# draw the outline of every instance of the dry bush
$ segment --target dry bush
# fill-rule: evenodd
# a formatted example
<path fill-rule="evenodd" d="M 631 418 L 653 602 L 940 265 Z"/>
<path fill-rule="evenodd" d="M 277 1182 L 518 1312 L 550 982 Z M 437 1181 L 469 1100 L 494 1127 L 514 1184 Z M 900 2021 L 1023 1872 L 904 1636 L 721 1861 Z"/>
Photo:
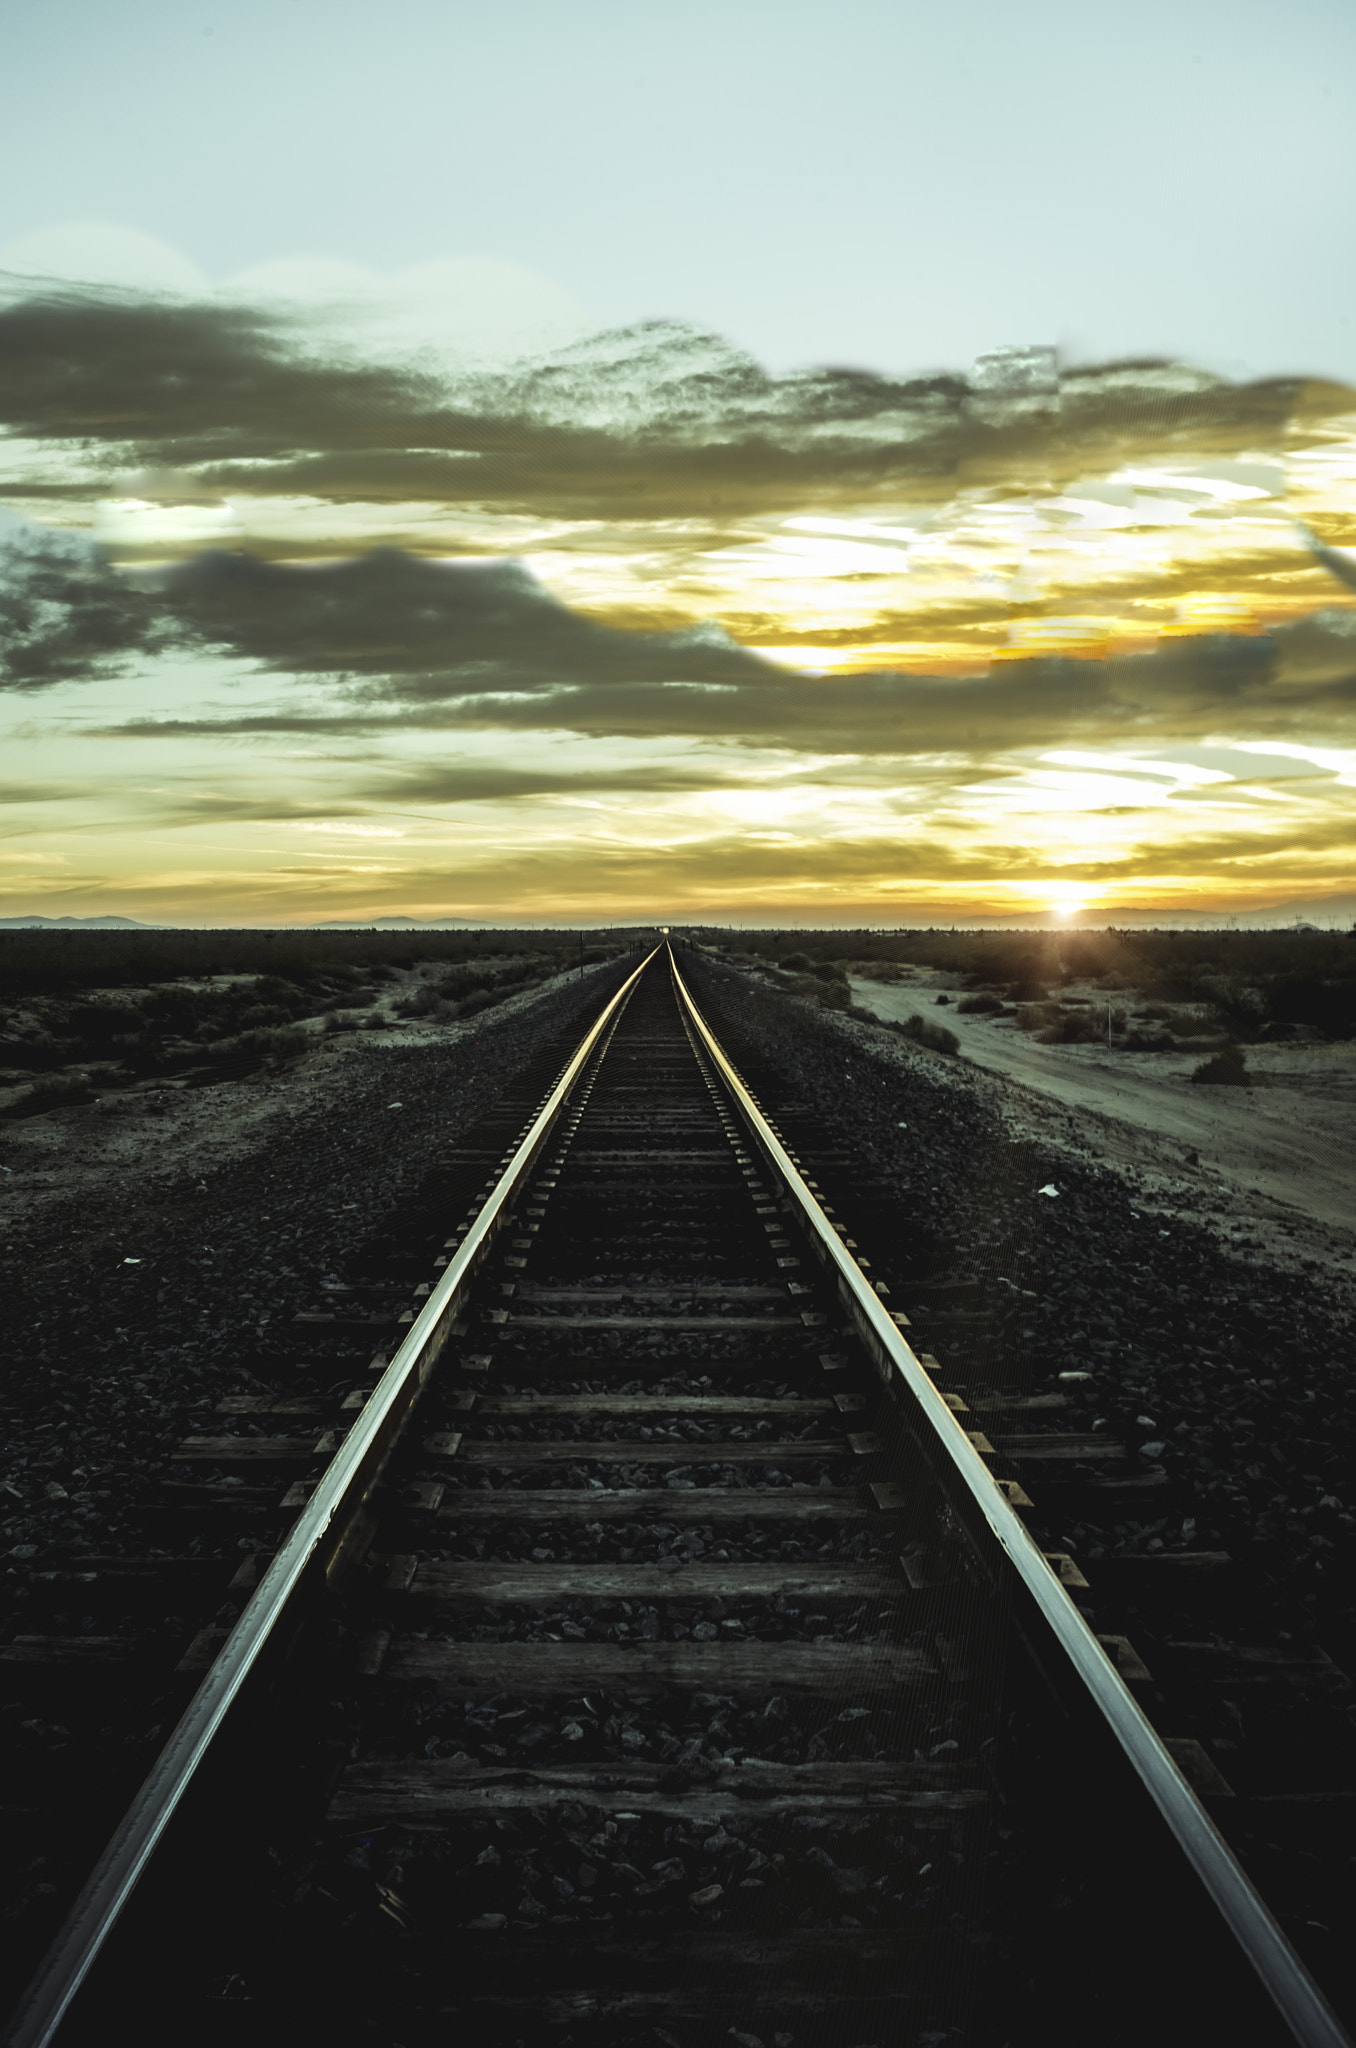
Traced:
<path fill-rule="evenodd" d="M 959 1040 L 956 1034 L 948 1029 L 922 1017 L 919 1013 L 915 1012 L 902 1022 L 892 1027 L 905 1037 L 930 1049 L 953 1055 L 959 1051 Z"/>
<path fill-rule="evenodd" d="M 1229 1045 L 1194 1069 L 1190 1078 L 1194 1083 L 1212 1085 L 1251 1086 L 1251 1077 L 1246 1066 L 1246 1056 L 1241 1046 Z"/>
<path fill-rule="evenodd" d="M 35 1083 L 2 1112 L 7 1118 L 18 1119 L 40 1114 L 52 1109 L 90 1102 L 94 1099 L 94 1090 L 88 1077 L 53 1074 Z"/>

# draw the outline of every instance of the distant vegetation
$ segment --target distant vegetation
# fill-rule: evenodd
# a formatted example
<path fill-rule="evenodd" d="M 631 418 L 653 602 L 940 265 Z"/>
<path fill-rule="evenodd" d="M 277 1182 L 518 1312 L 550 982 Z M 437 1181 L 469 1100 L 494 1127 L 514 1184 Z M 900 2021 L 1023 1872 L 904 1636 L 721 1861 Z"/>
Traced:
<path fill-rule="evenodd" d="M 1042 930 L 1023 932 L 752 932 L 715 942 L 726 957 L 777 970 L 794 992 L 815 994 L 831 1007 L 847 1007 L 847 973 L 886 983 L 907 980 L 910 966 L 940 970 L 968 991 L 956 1007 L 965 1014 L 999 1013 L 1014 1005 L 1017 1024 L 1049 1042 L 1106 1039 L 1109 1007 L 1112 1032 L 1130 1050 L 1163 1049 L 1181 1039 L 1221 1033 L 1237 1044 L 1310 1037 L 1356 1039 L 1356 932 Z M 1063 994 L 1074 981 L 1094 984 L 1095 997 L 1072 1003 Z M 1137 1008 L 1123 1000 L 1130 991 L 1140 999 Z"/>
<path fill-rule="evenodd" d="M 425 962 L 464 963 L 532 952 L 548 954 L 564 966 L 578 960 L 582 935 L 577 932 L 424 931 L 416 933 L 363 930 L 314 932 L 287 930 L 60 930 L 38 929 L 0 930 L 0 994 L 11 997 L 85 988 L 118 988 L 226 975 L 273 975 L 303 986 L 314 977 L 377 966 L 408 969 Z M 583 935 L 585 946 L 610 952 L 621 950 L 627 938 L 596 931 Z"/>
<path fill-rule="evenodd" d="M 320 1042 L 311 1020 L 329 1034 L 411 1017 L 451 1018 L 474 1015 L 567 968 L 598 963 L 626 949 L 624 939 L 581 944 L 579 934 L 306 934 L 23 930 L 0 934 L 0 1087 L 33 1080 L 3 1113 L 20 1117 L 91 1099 L 94 1093 L 144 1080 L 188 1074 L 224 1077 L 296 1057 Z"/>

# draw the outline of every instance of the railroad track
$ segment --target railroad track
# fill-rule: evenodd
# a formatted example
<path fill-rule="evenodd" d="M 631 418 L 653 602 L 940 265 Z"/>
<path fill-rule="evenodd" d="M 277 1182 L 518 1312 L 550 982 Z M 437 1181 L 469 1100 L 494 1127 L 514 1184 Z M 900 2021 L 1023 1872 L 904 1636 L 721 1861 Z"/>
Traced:
<path fill-rule="evenodd" d="M 1190 1742 L 1156 1734 L 1131 1692 L 1148 1677 L 1128 1636 L 1094 1636 L 1072 1599 L 1084 1582 L 1071 1557 L 1042 1553 L 1022 1522 L 1046 1475 L 1116 1490 L 1119 1446 L 1071 1432 L 1040 1396 L 969 1404 L 909 1336 L 958 1330 L 981 1311 L 972 1282 L 919 1268 L 908 1320 L 709 1033 L 666 947 L 638 968 L 543 1093 L 538 1074 L 442 1163 L 450 1212 L 435 1257 L 416 1244 L 297 1318 L 296 1340 L 348 1352 L 371 1333 L 383 1340 L 366 1379 L 323 1396 L 237 1398 L 179 1448 L 164 1510 L 178 1528 L 235 1530 L 234 1605 L 204 1626 L 180 1660 L 184 1716 L 70 1914 L 4 2038 L 11 2048 L 107 2037 L 133 2020 L 141 2042 L 293 2040 L 302 2026 L 353 2042 L 517 2044 L 922 2044 L 1236 2039 L 1335 2044 L 1347 2039 L 1210 1820 L 1210 1760 Z M 90 1563 L 95 1584 L 164 1583 L 174 1559 Z M 5 1651 L 12 1675 L 58 1669 L 57 1638 L 30 1637 Z M 123 1669 L 107 1641 L 86 1634 L 73 1659 Z M 815 1167 L 851 1175 L 851 1147 L 825 1145 Z"/>

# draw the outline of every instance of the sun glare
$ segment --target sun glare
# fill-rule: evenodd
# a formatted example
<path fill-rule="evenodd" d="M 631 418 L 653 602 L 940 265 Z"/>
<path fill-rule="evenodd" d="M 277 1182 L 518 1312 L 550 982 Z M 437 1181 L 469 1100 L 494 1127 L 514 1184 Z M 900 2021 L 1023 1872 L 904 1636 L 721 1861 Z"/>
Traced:
<path fill-rule="evenodd" d="M 1047 907 L 1053 915 L 1062 921 L 1078 915 L 1097 900 L 1099 892 L 1083 883 L 1056 883 L 1045 884 L 1042 891 Z"/>

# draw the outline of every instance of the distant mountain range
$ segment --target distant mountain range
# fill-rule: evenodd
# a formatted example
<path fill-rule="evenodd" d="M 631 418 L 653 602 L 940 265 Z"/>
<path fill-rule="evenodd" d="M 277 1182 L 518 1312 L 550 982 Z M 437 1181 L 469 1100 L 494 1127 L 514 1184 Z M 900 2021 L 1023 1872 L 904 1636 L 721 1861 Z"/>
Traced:
<path fill-rule="evenodd" d="M 164 928 L 144 924 L 140 921 L 119 915 L 77 917 L 68 915 L 55 918 L 34 914 L 26 916 L 0 918 L 0 928 L 105 929 L 131 929 L 152 930 Z"/>

